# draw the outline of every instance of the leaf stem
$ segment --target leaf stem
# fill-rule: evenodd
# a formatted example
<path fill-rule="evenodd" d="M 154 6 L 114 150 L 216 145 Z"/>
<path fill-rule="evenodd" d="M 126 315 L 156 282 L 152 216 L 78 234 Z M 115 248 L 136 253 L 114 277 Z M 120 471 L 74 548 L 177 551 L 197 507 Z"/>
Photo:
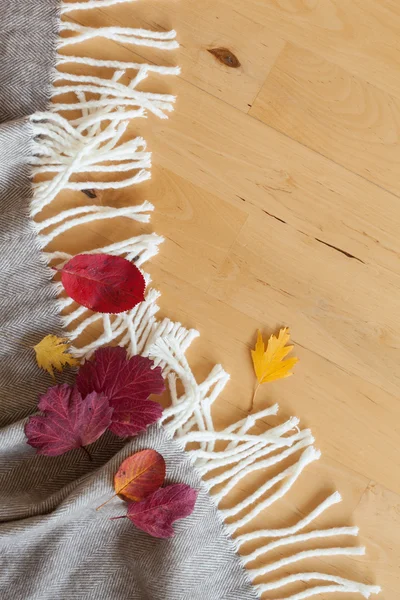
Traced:
<path fill-rule="evenodd" d="M 260 383 L 258 383 L 254 390 L 253 396 L 251 402 L 251 404 L 249 412 L 251 412 L 253 409 L 255 400 L 258 390 L 260 386 Z"/>
<path fill-rule="evenodd" d="M 85 453 L 91 462 L 93 461 L 93 459 L 89 451 L 83 446 L 81 446 L 82 449 Z"/>
<path fill-rule="evenodd" d="M 125 516 L 116 516 L 118 517 L 114 517 L 110 518 L 110 520 L 114 520 L 128 518 Z"/>
<path fill-rule="evenodd" d="M 118 495 L 119 494 L 114 494 L 112 497 L 107 500 L 102 504 L 98 507 L 97 506 L 96 510 L 99 510 L 104 506 L 110 501 Z"/>

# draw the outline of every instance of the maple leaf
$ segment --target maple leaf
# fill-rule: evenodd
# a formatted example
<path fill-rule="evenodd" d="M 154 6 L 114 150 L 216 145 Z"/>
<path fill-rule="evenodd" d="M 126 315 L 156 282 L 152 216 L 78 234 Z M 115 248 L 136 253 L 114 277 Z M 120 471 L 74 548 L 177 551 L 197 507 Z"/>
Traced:
<path fill-rule="evenodd" d="M 292 375 L 291 369 L 298 362 L 298 358 L 295 357 L 284 360 L 286 356 L 290 353 L 294 346 L 286 346 L 290 338 L 289 328 L 282 328 L 279 332 L 278 336 L 271 335 L 268 341 L 266 350 L 261 332 L 259 330 L 255 349 L 251 353 L 255 372 L 258 382 L 254 392 L 251 409 L 252 408 L 257 391 L 261 384 L 288 377 Z"/>
<path fill-rule="evenodd" d="M 38 454 L 50 456 L 57 456 L 75 448 L 83 447 L 94 442 L 101 436 L 111 423 L 112 409 L 109 405 L 108 399 L 104 395 L 93 392 L 83 398 L 77 389 L 66 384 L 50 387 L 45 394 L 41 395 L 37 408 L 45 414 L 41 416 L 34 416 L 30 417 L 25 427 L 25 434 L 28 439 L 28 444 L 37 449 Z"/>
<path fill-rule="evenodd" d="M 34 347 L 37 363 L 39 367 L 45 370 L 55 379 L 53 368 L 61 372 L 65 365 L 75 366 L 79 365 L 79 361 L 67 352 L 68 348 L 68 340 L 65 338 L 61 338 L 51 334 L 46 336 Z"/>
<path fill-rule="evenodd" d="M 94 311 L 105 313 L 120 313 L 131 309 L 144 300 L 144 295 L 146 284 L 141 271 L 133 264 L 123 257 L 104 254 L 82 254 L 74 257 L 60 269 L 62 283 L 67 294 L 78 303 Z"/>
<path fill-rule="evenodd" d="M 85 395 L 92 391 L 105 394 L 114 410 L 110 430 L 117 435 L 124 437 L 134 435 L 141 431 L 145 430 L 148 425 L 155 422 L 161 417 L 163 410 L 161 405 L 148 399 L 151 394 L 161 394 L 165 389 L 165 384 L 160 367 L 152 368 L 155 364 L 148 358 L 137 355 L 128 360 L 126 349 L 119 347 L 105 347 L 97 350 L 91 360 L 85 362 L 81 367 L 77 377 L 76 384 L 81 394 Z"/>
<path fill-rule="evenodd" d="M 175 533 L 172 525 L 176 520 L 184 518 L 190 515 L 193 511 L 198 495 L 198 491 L 185 484 L 174 484 L 163 488 L 159 489 L 154 492 L 143 501 L 136 503 L 128 503 L 127 516 L 115 517 L 112 520 L 123 518 L 127 518 L 137 527 L 154 537 L 161 538 L 168 538 L 173 537 Z"/>
<path fill-rule="evenodd" d="M 114 477 L 114 487 L 116 494 L 103 503 L 97 510 L 101 508 L 117 495 L 127 501 L 141 501 L 156 490 L 161 487 L 164 481 L 166 472 L 166 466 L 165 461 L 161 454 L 152 449 L 148 449 L 136 453 L 123 461 Z"/>

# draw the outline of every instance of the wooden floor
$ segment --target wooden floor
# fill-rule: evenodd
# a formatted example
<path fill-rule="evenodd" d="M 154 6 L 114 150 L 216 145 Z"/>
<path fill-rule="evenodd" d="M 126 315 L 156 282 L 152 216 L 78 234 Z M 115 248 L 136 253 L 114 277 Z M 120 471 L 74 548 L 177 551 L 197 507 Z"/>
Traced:
<path fill-rule="evenodd" d="M 166 122 L 154 117 L 132 124 L 132 132 L 145 135 L 154 160 L 153 180 L 128 191 L 103 193 L 116 206 L 148 199 L 156 208 L 150 229 L 166 237 L 159 255 L 146 266 L 161 294 L 162 313 L 202 332 L 188 354 L 200 378 L 218 361 L 231 373 L 231 381 L 217 407 L 217 423 L 227 424 L 244 415 L 250 403 L 254 380 L 249 350 L 260 327 L 266 335 L 289 324 L 300 361 L 292 378 L 263 387 L 257 401 L 258 407 L 279 401 L 284 415 L 297 415 L 314 433 L 323 458 L 307 470 L 285 503 L 300 515 L 316 505 L 311 493 L 315 489 L 318 500 L 337 488 L 345 499 L 323 519 L 328 526 L 355 522 L 361 528 L 361 542 L 367 546 L 366 558 L 325 560 L 332 572 L 381 584 L 384 600 L 398 600 L 400 592 L 400 224 L 400 3 L 393 0 L 143 0 L 99 11 L 72 13 L 70 19 L 89 25 L 116 25 L 177 30 L 182 49 L 169 53 L 96 41 L 86 45 L 83 52 L 98 57 L 182 65 L 182 76 L 151 80 L 145 88 L 178 94 L 176 110 Z M 85 245 L 97 246 L 134 235 L 139 228 L 126 218 L 112 224 L 102 222 L 85 231 Z M 83 237 L 75 230 L 52 246 L 75 253 L 82 250 Z M 271 513 L 270 523 L 293 521 L 277 510 Z M 304 567 L 307 571 L 315 567 L 310 560 Z"/>

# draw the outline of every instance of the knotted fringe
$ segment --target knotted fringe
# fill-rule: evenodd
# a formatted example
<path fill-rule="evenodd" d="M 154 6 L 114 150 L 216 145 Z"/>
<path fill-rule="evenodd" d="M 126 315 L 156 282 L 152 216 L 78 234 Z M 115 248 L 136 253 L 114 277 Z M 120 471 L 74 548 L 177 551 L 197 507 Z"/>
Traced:
<path fill-rule="evenodd" d="M 116 315 L 93 314 L 67 297 L 57 300 L 60 311 L 70 311 L 61 318 L 69 333 L 73 353 L 80 358 L 88 357 L 101 346 L 115 342 L 127 348 L 129 353 L 148 356 L 161 366 L 169 384 L 172 405 L 164 413 L 161 422 L 170 435 L 178 439 L 198 470 L 217 506 L 250 474 L 258 471 L 265 474 L 265 483 L 234 506 L 219 510 L 258 595 L 280 589 L 297 582 L 312 584 L 307 589 L 286 597 L 286 600 L 301 600 L 318 594 L 359 592 L 365 599 L 381 590 L 378 586 L 366 585 L 324 573 L 300 572 L 275 579 L 275 572 L 307 558 L 331 556 L 356 556 L 364 554 L 366 548 L 342 546 L 307 549 L 307 543 L 338 537 L 355 537 L 359 530 L 355 527 L 305 530 L 323 513 L 342 499 L 338 491 L 328 497 L 306 516 L 290 527 L 243 532 L 243 528 L 251 529 L 253 520 L 290 490 L 306 467 L 320 457 L 310 430 L 299 430 L 299 419 L 293 417 L 264 433 L 250 433 L 264 418 L 278 414 L 278 405 L 264 409 L 220 431 L 214 429 L 211 407 L 230 378 L 222 367 L 217 365 L 202 383 L 197 383 L 184 354 L 198 333 L 166 319 L 156 320 L 158 292 L 150 287 L 143 302 L 130 311 Z M 63 55 L 57 52 L 57 66 L 76 65 L 113 69 L 113 75 L 109 78 L 60 72 L 56 76 L 52 95 L 54 99 L 61 94 L 72 93 L 76 99 L 69 103 L 54 102 L 47 112 L 35 114 L 31 119 L 34 136 L 32 164 L 33 174 L 42 180 L 35 183 L 31 209 L 40 245 L 43 249 L 61 234 L 77 226 L 99 220 L 123 216 L 137 222 L 148 223 L 153 206 L 149 202 L 121 208 L 88 204 L 62 211 L 52 217 L 40 221 L 40 213 L 52 203 L 60 191 L 67 189 L 79 191 L 117 189 L 137 184 L 150 178 L 151 157 L 142 138 L 121 141 L 132 118 L 144 118 L 148 112 L 165 119 L 173 108 L 175 96 L 138 91 L 138 85 L 151 74 L 178 75 L 179 68 Z M 58 50 L 97 37 L 137 46 L 150 46 L 166 50 L 176 48 L 175 32 L 153 32 L 140 29 L 113 27 L 90 28 L 63 20 L 60 30 L 69 35 L 59 39 Z M 157 252 L 163 238 L 153 233 L 140 235 L 88 252 L 101 252 L 124 256 L 140 267 Z M 89 0 L 85 2 L 61 3 L 61 15 L 75 11 L 108 7 L 133 0 Z M 304 544 L 305 549 L 269 563 L 267 553 L 293 544 Z M 43 252 L 46 263 L 61 266 L 72 257 L 67 252 Z M 82 347 L 77 339 L 93 325 L 101 332 L 94 341 Z M 252 568 L 253 561 L 265 556 L 267 561 L 264 567 Z M 68 121 L 61 113 L 80 112 L 81 116 Z M 256 549 L 246 554 L 246 543 L 260 541 Z M 87 180 L 94 173 L 105 176 L 104 180 Z M 55 292 L 62 292 L 62 284 L 54 283 Z M 178 379 L 183 387 L 184 393 L 178 396 Z M 126 84 L 129 70 L 136 73 Z M 270 467 L 274 467 L 274 475 L 268 476 Z M 312 585 L 315 580 L 325 585 Z"/>

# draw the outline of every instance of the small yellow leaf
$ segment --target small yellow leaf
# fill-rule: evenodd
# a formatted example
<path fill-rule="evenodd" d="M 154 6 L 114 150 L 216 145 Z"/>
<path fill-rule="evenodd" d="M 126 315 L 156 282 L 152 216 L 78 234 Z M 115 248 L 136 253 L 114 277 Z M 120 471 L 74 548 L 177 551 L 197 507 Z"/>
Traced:
<path fill-rule="evenodd" d="M 266 383 L 292 375 L 291 369 L 298 362 L 298 358 L 295 357 L 284 360 L 287 355 L 294 347 L 286 345 L 290 338 L 289 328 L 282 328 L 279 332 L 278 336 L 271 335 L 268 341 L 266 351 L 261 332 L 259 330 L 255 349 L 251 351 L 254 368 L 257 379 L 260 384 Z"/>
<path fill-rule="evenodd" d="M 58 337 L 54 335 L 47 335 L 34 347 L 37 363 L 39 367 L 45 370 L 54 378 L 54 369 L 61 371 L 65 365 L 75 366 L 79 365 L 79 361 L 67 352 L 68 347 L 68 343 L 67 339 Z"/>

